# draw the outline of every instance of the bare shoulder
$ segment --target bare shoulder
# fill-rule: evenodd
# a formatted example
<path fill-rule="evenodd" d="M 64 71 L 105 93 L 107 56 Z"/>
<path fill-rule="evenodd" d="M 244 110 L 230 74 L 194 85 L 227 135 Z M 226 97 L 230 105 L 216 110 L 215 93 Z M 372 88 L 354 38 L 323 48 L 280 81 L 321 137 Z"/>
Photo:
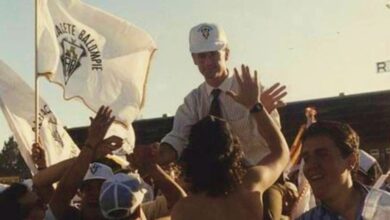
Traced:
<path fill-rule="evenodd" d="M 252 204 L 251 206 L 257 207 L 262 205 L 262 199 L 263 193 L 262 193 L 258 191 L 252 191 L 245 189 L 241 189 L 236 195 L 237 198 L 234 199 L 241 201 L 247 205 Z"/>
<path fill-rule="evenodd" d="M 265 190 L 262 184 L 262 181 L 264 173 L 260 172 L 262 168 L 261 166 L 256 166 L 248 169 L 247 172 L 244 177 L 241 186 L 241 191 L 243 191 L 247 190 L 252 192 L 256 192 L 263 193 Z"/>
<path fill-rule="evenodd" d="M 223 219 L 227 220 L 236 219 L 262 219 L 262 202 L 261 193 L 245 190 L 239 191 L 232 193 L 227 196 L 217 197 L 210 197 L 203 195 L 192 195 L 181 200 L 174 206 L 171 215 L 173 220 L 178 220 L 187 219 L 185 220 L 200 219 L 206 220 L 213 219 Z"/>
<path fill-rule="evenodd" d="M 240 214 L 240 218 L 245 216 L 245 219 L 262 219 L 263 213 L 263 201 L 262 197 L 263 197 L 262 193 L 258 191 L 240 190 L 237 196 L 236 200 L 240 202 L 240 206 L 236 209 Z"/>

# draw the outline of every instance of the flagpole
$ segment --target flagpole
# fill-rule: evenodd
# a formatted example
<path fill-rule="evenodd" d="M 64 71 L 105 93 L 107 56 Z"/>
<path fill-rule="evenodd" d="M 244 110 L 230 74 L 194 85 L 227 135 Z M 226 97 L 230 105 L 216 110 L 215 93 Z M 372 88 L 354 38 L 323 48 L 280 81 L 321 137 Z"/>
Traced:
<path fill-rule="evenodd" d="M 39 121 L 38 117 L 39 109 L 39 91 L 38 72 L 38 47 L 37 43 L 38 39 L 37 33 L 38 15 L 38 0 L 35 0 L 35 39 L 35 67 L 34 65 L 35 73 L 35 118 L 35 143 L 38 143 L 39 139 Z"/>

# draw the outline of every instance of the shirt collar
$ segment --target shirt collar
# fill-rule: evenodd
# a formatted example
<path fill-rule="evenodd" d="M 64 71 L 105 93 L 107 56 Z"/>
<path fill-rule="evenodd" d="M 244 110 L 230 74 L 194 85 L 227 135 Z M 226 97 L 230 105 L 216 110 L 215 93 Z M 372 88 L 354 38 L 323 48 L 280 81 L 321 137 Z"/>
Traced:
<path fill-rule="evenodd" d="M 363 209 L 365 199 L 370 189 L 366 186 L 357 181 L 353 181 L 353 187 L 354 187 L 359 190 L 362 194 L 363 195 L 358 208 L 357 213 L 357 220 L 361 220 L 362 219 L 361 217 Z M 325 203 L 322 203 L 320 200 L 318 207 L 329 214 L 336 216 L 340 216 L 336 213 L 335 213 L 327 207 Z"/>
<path fill-rule="evenodd" d="M 227 78 L 217 87 L 218 88 L 223 92 L 229 91 L 231 88 L 232 87 L 233 77 L 230 77 L 230 74 L 228 74 Z M 209 84 L 206 83 L 208 82 L 205 82 L 207 95 L 210 96 L 212 91 L 216 88 L 209 85 Z"/>

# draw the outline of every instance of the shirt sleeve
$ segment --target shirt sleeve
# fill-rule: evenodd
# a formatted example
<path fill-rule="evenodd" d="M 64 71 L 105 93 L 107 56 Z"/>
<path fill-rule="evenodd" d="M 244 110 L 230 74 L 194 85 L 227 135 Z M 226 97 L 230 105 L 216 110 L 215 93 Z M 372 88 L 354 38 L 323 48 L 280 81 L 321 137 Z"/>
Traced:
<path fill-rule="evenodd" d="M 161 141 L 169 144 L 175 149 L 179 157 L 184 149 L 188 143 L 188 139 L 192 125 L 196 123 L 198 120 L 196 113 L 196 92 L 195 90 L 189 94 L 185 99 L 183 104 L 179 107 L 174 118 L 174 121 L 172 131 L 165 136 Z"/>
<path fill-rule="evenodd" d="M 48 220 L 54 220 L 56 219 L 49 205 L 48 208 L 45 213 L 45 218 L 43 219 Z"/>

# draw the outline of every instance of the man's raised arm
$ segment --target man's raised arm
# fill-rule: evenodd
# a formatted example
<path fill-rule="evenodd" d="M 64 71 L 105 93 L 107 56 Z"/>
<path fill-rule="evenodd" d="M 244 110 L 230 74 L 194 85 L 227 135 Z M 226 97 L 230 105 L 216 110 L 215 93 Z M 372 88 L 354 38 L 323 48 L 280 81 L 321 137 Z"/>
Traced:
<path fill-rule="evenodd" d="M 235 69 L 235 75 L 240 87 L 238 94 L 231 91 L 227 92 L 228 95 L 251 111 L 256 121 L 258 131 L 265 139 L 269 146 L 270 153 L 265 157 L 256 165 L 248 170 L 248 172 L 245 177 L 243 183 L 245 187 L 251 190 L 263 191 L 271 186 L 277 179 L 287 164 L 289 159 L 289 153 L 288 146 L 283 135 L 269 116 L 268 112 L 264 110 L 260 102 L 258 85 L 257 80 L 257 72 L 255 71 L 254 77 L 251 76 L 249 67 L 242 65 L 241 69 L 242 71 L 242 76 L 239 75 L 237 69 Z"/>

